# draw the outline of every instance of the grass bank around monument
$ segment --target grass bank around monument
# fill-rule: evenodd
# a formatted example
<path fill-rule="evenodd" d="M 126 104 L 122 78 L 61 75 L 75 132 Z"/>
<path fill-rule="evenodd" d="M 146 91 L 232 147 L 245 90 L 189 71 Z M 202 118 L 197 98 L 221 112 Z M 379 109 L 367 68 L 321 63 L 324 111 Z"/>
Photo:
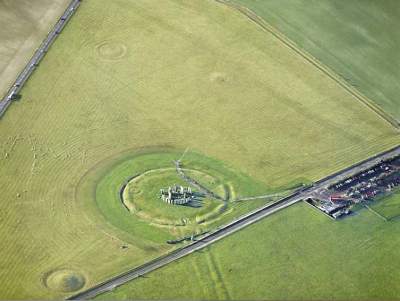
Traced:
<path fill-rule="evenodd" d="M 167 240 L 185 235 L 209 231 L 272 200 L 268 198 L 243 202 L 234 202 L 233 196 L 254 196 L 282 192 L 273 190 L 264 184 L 256 181 L 236 170 L 231 169 L 223 163 L 194 152 L 186 152 L 183 159 L 181 150 L 161 149 L 122 154 L 104 161 L 94 168 L 81 179 L 76 191 L 76 197 L 79 202 L 89 201 L 84 207 L 88 214 L 100 222 L 106 222 L 119 230 L 117 235 L 135 245 L 145 245 L 146 240 L 153 243 L 164 244 Z M 159 189 L 177 184 L 189 185 L 178 176 L 173 162 L 180 158 L 185 170 L 189 170 L 193 179 L 211 190 L 218 191 L 212 188 L 224 186 L 229 187 L 229 197 L 226 201 L 215 199 L 205 198 L 202 206 L 195 208 L 187 206 L 176 206 L 164 203 L 160 198 Z M 139 193 L 129 198 L 125 189 L 138 190 Z M 213 182 L 207 184 L 205 175 Z M 133 186 L 127 189 L 127 185 Z M 151 187 L 147 184 L 149 180 Z"/>
<path fill-rule="evenodd" d="M 392 147 L 400 142 L 397 132 L 314 67 L 303 60 L 274 37 L 263 31 L 242 15 L 215 1 L 203 0 L 134 0 L 85 0 L 23 89 L 21 101 L 13 103 L 0 121 L 0 185 L 2 190 L 0 202 L 0 240 L 0 299 L 60 299 L 69 295 L 64 292 L 65 282 L 77 280 L 85 289 L 171 250 L 165 242 L 171 235 L 164 231 L 152 232 L 152 228 L 143 222 L 136 229 L 132 224 L 123 230 L 119 223 L 133 216 L 124 213 L 124 217 L 104 215 L 104 211 L 117 212 L 114 190 L 101 191 L 105 201 L 101 206 L 96 203 L 94 186 L 89 185 L 82 198 L 78 195 L 81 184 L 99 180 L 125 159 L 125 151 L 135 152 L 151 147 L 169 148 L 181 150 L 188 148 L 224 164 L 275 191 L 304 182 L 314 181 L 372 155 Z M 118 188 L 127 178 L 115 174 L 102 183 Z M 117 157 L 122 160 L 109 162 L 112 168 L 91 174 L 101 163 Z M 132 170 L 120 171 L 129 176 Z M 91 178 L 89 182 L 84 181 L 89 173 Z"/>
<path fill-rule="evenodd" d="M 396 299 L 400 292 L 398 284 L 400 280 L 400 239 L 398 235 L 400 228 L 400 219 L 390 223 L 384 221 L 366 209 L 362 210 L 356 215 L 337 221 L 332 220 L 304 203 L 294 205 L 263 220 L 203 250 L 190 255 L 178 261 L 118 288 L 111 292 L 98 296 L 97 300 L 156 299 L 171 300 L 182 299 L 205 300 L 275 300 L 280 299 L 297 300 L 301 299 L 314 300 L 350 300 Z"/>

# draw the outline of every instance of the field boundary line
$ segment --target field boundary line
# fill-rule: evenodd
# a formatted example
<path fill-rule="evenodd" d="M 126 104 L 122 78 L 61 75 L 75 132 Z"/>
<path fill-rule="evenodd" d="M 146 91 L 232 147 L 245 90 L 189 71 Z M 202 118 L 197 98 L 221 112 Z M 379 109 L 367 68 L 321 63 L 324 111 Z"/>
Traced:
<path fill-rule="evenodd" d="M 326 216 L 330 218 L 331 220 L 336 221 L 332 216 L 326 213 L 326 212 L 319 209 L 313 205 L 308 202 L 308 201 L 303 199 L 302 201 L 309 206 L 315 210 L 317 211 L 315 212 L 322 213 Z"/>
<path fill-rule="evenodd" d="M 307 61 L 316 67 L 343 88 L 354 97 L 387 122 L 397 130 L 400 130 L 400 122 L 362 93 L 357 89 L 351 85 L 343 78 L 330 68 L 309 53 L 299 47 L 299 46 L 280 31 L 270 24 L 263 18 L 259 16 L 252 10 L 239 4 L 233 2 L 229 0 L 215 0 L 215 1 L 240 12 L 263 29 L 270 33 L 287 46 L 301 56 Z"/>
<path fill-rule="evenodd" d="M 366 204 L 364 204 L 365 209 L 366 208 L 375 215 L 387 222 L 388 220 L 387 218 L 382 215 L 378 212 L 376 211 Z"/>
<path fill-rule="evenodd" d="M 51 46 L 67 24 L 77 9 L 80 5 L 82 0 L 72 0 L 65 10 L 64 12 L 37 49 L 22 71 L 17 77 L 14 83 L 5 95 L 0 102 L 0 119 L 3 115 L 14 99 L 15 100 L 18 96 L 18 94 L 21 90 L 36 68 L 48 51 Z"/>

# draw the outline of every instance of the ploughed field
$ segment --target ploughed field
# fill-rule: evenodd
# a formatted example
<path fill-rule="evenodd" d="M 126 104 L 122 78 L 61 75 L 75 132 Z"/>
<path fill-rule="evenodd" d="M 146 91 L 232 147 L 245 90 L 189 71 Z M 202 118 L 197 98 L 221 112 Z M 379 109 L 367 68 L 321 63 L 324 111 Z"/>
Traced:
<path fill-rule="evenodd" d="M 400 26 L 400 5 L 398 0 L 375 1 L 371 0 L 352 0 L 346 1 L 324 0 L 319 1 L 297 0 L 270 0 L 266 1 L 248 0 L 234 0 L 233 2 L 240 4 L 250 9 L 283 33 L 300 47 L 315 57 L 342 77 L 351 85 L 363 93 L 393 117 L 400 121 L 400 101 L 398 96 L 400 92 L 400 51 L 400 37 L 394 30 Z"/>
<path fill-rule="evenodd" d="M 34 299 L 63 297 L 94 284 L 171 250 L 173 246 L 166 244 L 166 240 L 176 237 L 175 231 L 152 225 L 146 221 L 127 221 L 128 215 L 118 197 L 119 189 L 129 176 L 134 176 L 140 165 L 127 165 L 122 170 L 124 177 L 114 171 L 128 159 L 142 154 L 172 152 L 171 160 L 177 160 L 186 148 L 214 162 L 207 167 L 227 171 L 248 181 L 244 195 L 283 191 L 302 183 L 308 183 L 393 146 L 400 142 L 398 134 L 388 123 L 355 99 L 322 73 L 271 35 L 262 30 L 240 13 L 214 1 L 85 0 L 23 90 L 22 100 L 13 104 L 0 121 L 0 181 L 2 190 L 0 213 L 0 236 L 2 243 L 0 250 L 0 298 Z M 231 218 L 262 204 L 258 200 L 233 212 Z"/>
<path fill-rule="evenodd" d="M 7 91 L 41 42 L 45 37 L 51 26 L 56 23 L 57 19 L 62 13 L 70 1 L 68 0 L 37 0 L 32 6 L 32 1 L 26 0 L 19 0 L 17 1 L 1 1 L 0 6 L 0 100 Z"/>

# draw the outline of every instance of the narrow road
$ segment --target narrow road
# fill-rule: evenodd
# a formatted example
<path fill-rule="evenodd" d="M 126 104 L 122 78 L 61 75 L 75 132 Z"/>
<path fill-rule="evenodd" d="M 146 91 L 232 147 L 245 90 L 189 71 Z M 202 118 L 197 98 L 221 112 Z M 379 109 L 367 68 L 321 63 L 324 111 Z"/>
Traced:
<path fill-rule="evenodd" d="M 98 295 L 111 290 L 127 282 L 144 275 L 203 248 L 225 237 L 278 211 L 288 207 L 306 198 L 316 190 L 329 186 L 341 180 L 371 167 L 384 160 L 400 155 L 400 146 L 397 147 L 367 159 L 343 170 L 335 173 L 315 183 L 313 186 L 302 189 L 272 204 L 269 204 L 255 211 L 241 217 L 194 242 L 180 249 L 174 251 L 142 265 L 97 285 L 87 290 L 70 297 L 66 300 L 78 300 L 91 299 Z"/>
<path fill-rule="evenodd" d="M 58 36 L 64 28 L 80 4 L 82 0 L 72 0 L 71 2 L 58 21 L 54 26 L 40 46 L 35 52 L 33 56 L 19 75 L 13 85 L 6 94 L 0 102 L 0 117 L 3 115 L 11 103 L 20 91 L 28 79 L 36 68 Z"/>

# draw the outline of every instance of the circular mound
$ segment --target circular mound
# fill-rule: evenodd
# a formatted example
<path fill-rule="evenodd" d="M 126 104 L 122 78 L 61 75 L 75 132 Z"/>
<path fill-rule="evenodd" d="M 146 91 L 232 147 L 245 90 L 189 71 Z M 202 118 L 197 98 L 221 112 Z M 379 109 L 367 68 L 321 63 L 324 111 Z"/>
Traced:
<path fill-rule="evenodd" d="M 169 204 L 161 199 L 160 189 L 166 189 L 175 185 L 179 185 L 184 187 L 188 186 L 187 182 L 180 177 L 174 168 L 163 168 L 150 170 L 136 176 L 130 180 L 123 190 L 122 195 L 122 200 L 125 206 L 133 213 L 140 218 L 145 219 L 154 224 L 164 225 L 183 226 L 190 224 L 194 224 L 203 221 L 212 216 L 215 217 L 221 213 L 221 207 L 225 204 L 219 200 L 205 196 L 204 191 L 194 188 L 192 190 L 197 197 L 192 201 L 184 205 L 177 205 Z M 218 179 L 204 172 L 196 170 L 186 169 L 184 173 L 197 180 L 211 191 L 223 199 L 226 193 L 222 184 Z"/>
<path fill-rule="evenodd" d="M 100 57 L 106 60 L 119 60 L 123 58 L 126 54 L 127 52 L 127 46 L 119 42 L 115 42 L 107 41 L 97 45 L 97 47 L 96 48 Z"/>
<path fill-rule="evenodd" d="M 57 270 L 50 273 L 46 276 L 44 280 L 45 286 L 54 291 L 68 293 L 72 292 L 77 291 L 84 287 L 86 281 L 84 276 L 81 274 L 71 270 L 63 269 L 61 270 Z"/>

